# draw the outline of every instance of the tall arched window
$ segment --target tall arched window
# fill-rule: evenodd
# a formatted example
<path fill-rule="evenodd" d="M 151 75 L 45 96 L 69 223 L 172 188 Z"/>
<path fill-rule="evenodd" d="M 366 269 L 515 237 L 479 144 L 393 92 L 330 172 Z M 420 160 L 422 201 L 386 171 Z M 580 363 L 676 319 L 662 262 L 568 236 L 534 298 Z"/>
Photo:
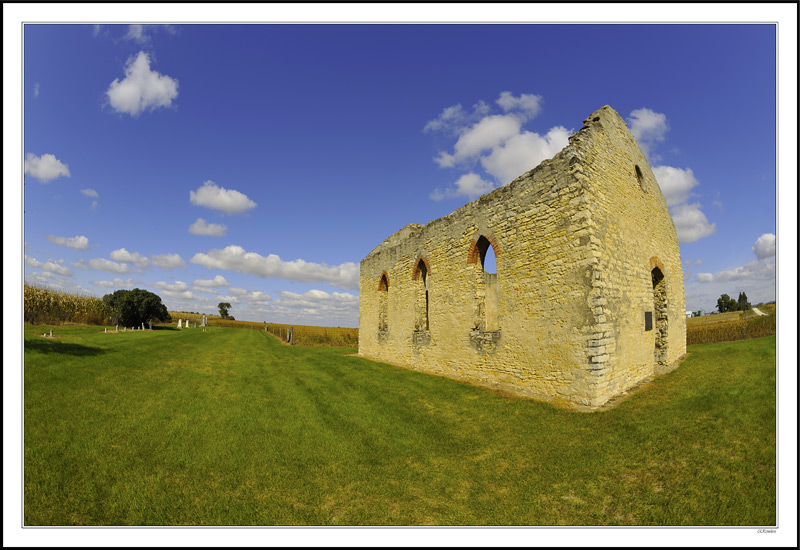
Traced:
<path fill-rule="evenodd" d="M 416 282 L 416 301 L 415 308 L 416 312 L 415 331 L 429 331 L 429 301 L 428 278 L 429 269 L 425 258 L 419 258 L 411 278 Z"/>
<path fill-rule="evenodd" d="M 651 277 L 653 288 L 654 310 L 655 340 L 654 359 L 656 364 L 665 364 L 667 361 L 667 331 L 668 327 L 667 306 L 667 294 L 664 274 L 659 267 L 654 267 L 651 271 Z"/>
<path fill-rule="evenodd" d="M 389 282 L 387 273 L 384 271 L 379 281 L 378 288 L 378 303 L 379 307 L 378 326 L 378 332 L 388 332 L 388 300 Z"/>
<path fill-rule="evenodd" d="M 498 288 L 495 258 L 497 253 L 496 245 L 482 234 L 472 245 L 467 263 L 476 263 L 475 282 L 477 306 L 476 326 L 477 330 L 492 331 L 499 330 L 498 307 Z"/>

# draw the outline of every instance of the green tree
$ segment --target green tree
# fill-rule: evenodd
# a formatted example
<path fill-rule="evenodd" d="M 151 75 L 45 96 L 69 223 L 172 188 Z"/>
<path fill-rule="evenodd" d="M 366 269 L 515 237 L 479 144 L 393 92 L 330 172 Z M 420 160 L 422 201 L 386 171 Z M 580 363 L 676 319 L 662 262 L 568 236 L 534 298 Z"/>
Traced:
<path fill-rule="evenodd" d="M 718 300 L 717 307 L 720 313 L 739 310 L 739 301 L 732 299 L 728 294 L 722 294 Z"/>
<path fill-rule="evenodd" d="M 112 309 L 112 321 L 116 324 L 122 324 L 126 326 L 139 326 L 143 323 L 154 321 L 169 322 L 171 318 L 165 306 L 158 295 L 142 289 L 136 288 L 132 290 L 118 290 L 103 297 L 103 301 Z"/>
<path fill-rule="evenodd" d="M 229 319 L 229 315 L 228 311 L 232 308 L 231 304 L 226 302 L 222 302 L 218 304 L 221 319 Z"/>
<path fill-rule="evenodd" d="M 738 309 L 741 311 L 746 311 L 752 308 L 748 300 L 745 292 L 740 292 L 737 302 L 738 304 Z"/>

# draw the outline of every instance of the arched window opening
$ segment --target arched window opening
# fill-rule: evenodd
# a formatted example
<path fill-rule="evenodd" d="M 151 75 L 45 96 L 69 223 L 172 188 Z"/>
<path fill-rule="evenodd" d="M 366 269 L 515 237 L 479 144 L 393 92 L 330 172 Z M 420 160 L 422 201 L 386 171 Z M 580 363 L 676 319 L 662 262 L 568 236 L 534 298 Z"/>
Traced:
<path fill-rule="evenodd" d="M 641 170 L 639 166 L 635 164 L 635 172 L 637 181 L 639 186 L 643 191 L 647 190 L 644 178 Z"/>
<path fill-rule="evenodd" d="M 424 259 L 420 258 L 415 267 L 413 278 L 417 281 L 416 305 L 417 313 L 415 327 L 416 331 L 429 331 L 429 303 L 428 280 L 428 267 Z"/>
<path fill-rule="evenodd" d="M 384 271 L 379 281 L 378 290 L 378 329 L 379 333 L 384 333 L 388 331 L 388 294 L 389 286 L 388 275 Z"/>
<path fill-rule="evenodd" d="M 665 364 L 667 361 L 667 332 L 668 328 L 667 305 L 667 294 L 664 274 L 659 267 L 654 267 L 651 271 L 651 276 L 653 288 L 654 311 L 655 339 L 654 359 L 656 364 Z"/>
<path fill-rule="evenodd" d="M 496 259 L 496 251 L 491 241 L 482 234 L 474 244 L 479 256 L 481 268 L 478 278 L 476 291 L 478 302 L 477 306 L 478 314 L 477 322 L 479 329 L 486 331 L 494 331 L 499 330 L 498 308 L 498 289 Z"/>
<path fill-rule="evenodd" d="M 379 282 L 378 289 L 380 291 L 388 291 L 389 286 L 387 274 L 384 272 L 381 277 Z"/>
<path fill-rule="evenodd" d="M 479 253 L 481 266 L 485 273 L 493 274 L 497 274 L 496 260 L 494 247 L 493 247 L 491 242 L 484 236 L 480 236 L 476 243 L 476 247 Z"/>

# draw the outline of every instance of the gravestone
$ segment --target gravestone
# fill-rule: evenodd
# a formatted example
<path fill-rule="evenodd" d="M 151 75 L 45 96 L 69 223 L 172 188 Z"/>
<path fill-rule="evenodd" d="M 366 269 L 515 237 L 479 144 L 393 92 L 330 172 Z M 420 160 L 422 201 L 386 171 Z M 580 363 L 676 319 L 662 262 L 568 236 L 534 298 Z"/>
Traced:
<path fill-rule="evenodd" d="M 105 328 L 104 331 L 104 333 L 107 333 L 107 328 Z"/>
<path fill-rule="evenodd" d="M 148 322 L 149 330 L 152 330 L 152 322 L 150 321 Z"/>
<path fill-rule="evenodd" d="M 182 320 L 179 319 L 178 324 L 178 328 L 181 329 L 182 327 Z"/>
<path fill-rule="evenodd" d="M 119 329 L 117 324 L 116 327 L 116 332 L 119 332 Z"/>

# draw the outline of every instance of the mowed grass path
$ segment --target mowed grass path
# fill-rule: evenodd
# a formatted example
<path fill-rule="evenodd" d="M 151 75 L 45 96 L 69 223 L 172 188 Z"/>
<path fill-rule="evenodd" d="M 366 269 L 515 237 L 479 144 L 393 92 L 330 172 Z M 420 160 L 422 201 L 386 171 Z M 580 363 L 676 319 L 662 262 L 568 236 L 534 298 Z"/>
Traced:
<path fill-rule="evenodd" d="M 776 522 L 775 411 L 775 337 L 732 343 L 691 346 L 689 358 L 674 372 L 653 382 L 614 409 L 595 413 L 568 412 L 537 401 L 510 398 L 457 382 L 346 356 L 355 349 L 288 347 L 260 331 L 219 328 L 104 334 L 99 327 L 58 327 L 53 340 L 40 337 L 46 328 L 26 326 L 24 387 L 24 520 L 26 525 L 772 525 Z"/>

